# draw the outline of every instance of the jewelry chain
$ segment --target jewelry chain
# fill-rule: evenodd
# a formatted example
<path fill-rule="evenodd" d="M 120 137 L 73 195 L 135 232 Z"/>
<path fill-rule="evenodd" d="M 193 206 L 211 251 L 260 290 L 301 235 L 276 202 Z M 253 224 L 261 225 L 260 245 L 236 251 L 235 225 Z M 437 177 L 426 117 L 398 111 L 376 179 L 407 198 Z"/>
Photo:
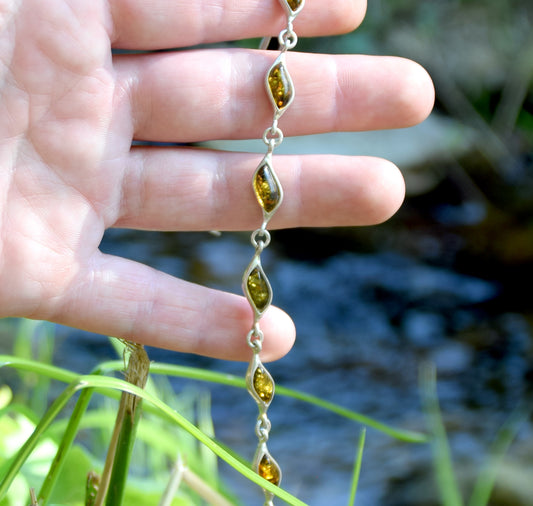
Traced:
<path fill-rule="evenodd" d="M 243 277 L 243 290 L 250 304 L 254 314 L 253 325 L 247 336 L 247 342 L 253 353 L 246 374 L 247 389 L 257 403 L 259 411 L 255 429 L 258 445 L 253 462 L 253 468 L 261 476 L 273 484 L 279 486 L 282 474 L 279 466 L 268 450 L 267 445 L 272 424 L 266 414 L 275 392 L 274 380 L 261 361 L 260 355 L 265 337 L 260 327 L 260 320 L 272 301 L 272 289 L 261 265 L 261 255 L 264 249 L 269 246 L 271 239 L 267 226 L 269 221 L 283 200 L 283 189 L 272 166 L 272 156 L 275 149 L 283 142 L 284 136 L 282 131 L 278 126 L 279 119 L 294 99 L 294 87 L 285 63 L 285 53 L 296 46 L 298 39 L 292 24 L 304 5 L 304 0 L 279 0 L 287 15 L 287 25 L 278 36 L 279 54 L 267 74 L 265 81 L 266 89 L 274 108 L 272 124 L 264 131 L 263 140 L 267 147 L 266 154 L 253 175 L 253 189 L 263 212 L 263 221 L 261 227 L 251 233 L 251 242 L 256 252 Z M 274 494 L 264 488 L 265 498 L 264 506 L 273 506 Z"/>

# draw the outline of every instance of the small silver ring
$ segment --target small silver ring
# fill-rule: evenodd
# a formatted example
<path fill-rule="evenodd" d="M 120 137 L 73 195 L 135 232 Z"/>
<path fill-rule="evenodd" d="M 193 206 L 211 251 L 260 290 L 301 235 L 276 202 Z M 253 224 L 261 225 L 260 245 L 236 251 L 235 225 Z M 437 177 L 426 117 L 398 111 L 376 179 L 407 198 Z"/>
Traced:
<path fill-rule="evenodd" d="M 251 238 L 251 242 L 254 247 L 261 252 L 262 250 L 270 244 L 271 240 L 271 236 L 269 231 L 263 228 L 259 228 L 252 233 Z"/>
<path fill-rule="evenodd" d="M 298 37 L 296 33 L 291 28 L 287 28 L 280 32 L 278 39 L 279 44 L 284 50 L 288 50 L 292 49 L 296 46 L 298 41 Z"/>
<path fill-rule="evenodd" d="M 264 412 L 258 419 L 256 425 L 256 435 L 261 442 L 266 443 L 269 437 L 269 433 L 271 429 L 271 423 Z"/>
<path fill-rule="evenodd" d="M 262 345 L 264 338 L 263 332 L 259 329 L 257 325 L 254 326 L 249 332 L 247 336 L 247 343 L 255 352 L 259 353 L 262 349 Z"/>
<path fill-rule="evenodd" d="M 283 142 L 284 136 L 282 130 L 277 127 L 271 126 L 264 131 L 263 138 L 263 142 L 272 150 Z"/>

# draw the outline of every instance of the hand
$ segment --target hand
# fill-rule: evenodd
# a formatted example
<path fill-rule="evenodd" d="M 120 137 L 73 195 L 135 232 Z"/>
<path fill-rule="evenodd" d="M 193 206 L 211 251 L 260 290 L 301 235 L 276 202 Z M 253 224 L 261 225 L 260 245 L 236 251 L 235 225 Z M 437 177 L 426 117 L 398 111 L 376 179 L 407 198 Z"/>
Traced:
<path fill-rule="evenodd" d="M 236 230 L 257 228 L 262 216 L 249 184 L 261 155 L 226 153 L 198 149 L 130 147 L 133 140 L 188 142 L 212 139 L 258 137 L 271 122 L 272 110 L 263 88 L 264 75 L 277 54 L 252 50 L 203 50 L 112 56 L 111 47 L 142 50 L 178 47 L 278 33 L 286 21 L 278 0 L 186 2 L 166 0 L 5 0 L 0 9 L 0 315 L 42 319 L 160 347 L 228 359 L 247 359 L 250 353 L 245 340 L 252 318 L 248 303 L 241 297 L 194 285 L 128 260 L 104 254 L 97 249 L 106 228 L 113 227 L 159 230 Z M 288 54 L 288 65 L 298 96 L 279 124 L 286 136 L 341 130 L 382 129 L 414 125 L 428 115 L 433 103 L 433 85 L 424 70 L 410 61 L 389 57 Z M 284 186 L 285 202 L 271 222 L 271 227 L 369 225 L 387 219 L 400 206 L 404 190 L 402 176 L 392 164 L 382 159 L 333 156 L 274 157 L 275 168 Z M 308 1 L 294 27 L 300 36 L 315 36 L 350 31 L 363 19 L 364 0 Z M 265 333 L 264 360 L 279 358 L 291 348 L 295 332 L 289 316 L 273 306 L 261 322 Z"/>

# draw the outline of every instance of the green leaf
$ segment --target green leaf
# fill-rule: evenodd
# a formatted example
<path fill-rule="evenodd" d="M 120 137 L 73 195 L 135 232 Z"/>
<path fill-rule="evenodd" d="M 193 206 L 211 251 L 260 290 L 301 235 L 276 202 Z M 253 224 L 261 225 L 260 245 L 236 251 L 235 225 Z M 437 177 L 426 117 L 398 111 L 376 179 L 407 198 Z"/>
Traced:
<path fill-rule="evenodd" d="M 426 364 L 421 368 L 420 379 L 423 407 L 427 422 L 429 432 L 431 436 L 431 444 L 438 488 L 444 506 L 462 506 L 463 502 L 456 479 L 453 467 L 453 463 L 449 446 L 446 432 L 439 407 L 436 384 L 436 372 L 434 367 L 430 364 Z"/>

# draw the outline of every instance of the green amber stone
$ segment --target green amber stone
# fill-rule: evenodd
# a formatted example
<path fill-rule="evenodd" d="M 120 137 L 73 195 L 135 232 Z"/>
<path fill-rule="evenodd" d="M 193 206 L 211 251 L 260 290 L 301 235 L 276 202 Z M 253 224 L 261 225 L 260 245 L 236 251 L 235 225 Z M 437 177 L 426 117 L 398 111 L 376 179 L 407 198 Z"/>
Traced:
<path fill-rule="evenodd" d="M 247 283 L 247 289 L 250 295 L 251 300 L 259 312 L 265 310 L 269 303 L 270 297 L 270 288 L 265 275 L 259 267 L 255 267 L 248 276 Z"/>
<path fill-rule="evenodd" d="M 257 170 L 253 183 L 254 191 L 259 203 L 266 212 L 269 213 L 273 211 L 280 202 L 281 196 L 281 190 L 270 167 L 266 163 Z"/>
<path fill-rule="evenodd" d="M 303 0 L 286 0 L 286 1 L 290 8 L 293 12 L 297 11 L 299 9 L 303 2 Z"/>
<path fill-rule="evenodd" d="M 274 384 L 270 375 L 262 366 L 258 366 L 255 371 L 253 377 L 253 387 L 255 391 L 259 397 L 264 403 L 268 404 L 272 400 L 274 393 Z"/>
<path fill-rule="evenodd" d="M 289 103 L 293 94 L 293 90 L 291 81 L 283 63 L 280 62 L 272 67 L 268 75 L 268 85 L 275 104 L 278 109 L 284 109 Z"/>
<path fill-rule="evenodd" d="M 281 478 L 281 472 L 277 464 L 273 458 L 266 452 L 262 457 L 258 465 L 258 474 L 265 479 L 275 485 L 279 485 Z"/>

